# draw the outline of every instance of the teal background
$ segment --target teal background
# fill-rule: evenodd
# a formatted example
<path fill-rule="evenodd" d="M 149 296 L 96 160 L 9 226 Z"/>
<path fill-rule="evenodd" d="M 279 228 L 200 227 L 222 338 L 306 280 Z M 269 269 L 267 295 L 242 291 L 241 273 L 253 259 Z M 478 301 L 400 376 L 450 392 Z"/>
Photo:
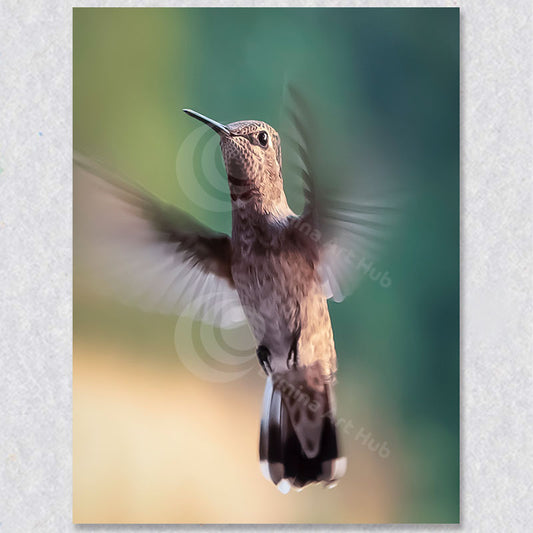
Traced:
<path fill-rule="evenodd" d="M 388 289 L 366 277 L 356 292 L 343 303 L 329 305 L 339 358 L 338 415 L 355 425 L 345 436 L 345 451 L 349 461 L 349 475 L 331 492 L 310 489 L 290 497 L 291 506 L 269 500 L 269 515 L 262 514 L 266 501 L 250 487 L 248 515 L 239 506 L 216 507 L 207 491 L 200 511 L 188 514 L 147 506 L 140 515 L 135 500 L 93 503 L 91 493 L 106 485 L 101 479 L 89 482 L 84 466 L 92 457 L 82 444 L 85 410 L 77 411 L 77 360 L 86 368 L 104 347 L 113 346 L 121 365 L 148 364 L 195 383 L 175 357 L 173 345 L 174 318 L 143 313 L 92 293 L 75 250 L 74 315 L 75 369 L 75 515 L 82 521 L 122 521 L 281 522 L 459 522 L 459 9 L 79 9 L 74 9 L 74 149 L 98 157 L 167 201 L 172 202 L 218 230 L 229 230 L 229 215 L 196 208 L 176 186 L 176 152 L 196 124 L 180 110 L 184 107 L 195 109 L 224 123 L 254 117 L 279 128 L 283 119 L 283 88 L 290 79 L 313 95 L 327 157 L 345 158 L 340 164 L 354 173 L 319 179 L 351 182 L 356 175 L 390 185 L 403 195 L 402 213 L 376 269 L 388 272 L 393 283 Z M 223 405 L 229 388 L 241 395 L 241 402 L 261 402 L 261 378 L 249 377 L 232 384 L 213 385 Z M 379 443 L 387 442 L 391 456 L 382 460 L 356 437 L 361 427 Z M 164 499 L 175 500 L 177 494 L 165 492 L 172 484 L 151 487 Z M 98 394 L 98 379 L 94 379 L 87 397 Z M 114 437 L 110 433 L 100 446 L 110 448 Z"/>

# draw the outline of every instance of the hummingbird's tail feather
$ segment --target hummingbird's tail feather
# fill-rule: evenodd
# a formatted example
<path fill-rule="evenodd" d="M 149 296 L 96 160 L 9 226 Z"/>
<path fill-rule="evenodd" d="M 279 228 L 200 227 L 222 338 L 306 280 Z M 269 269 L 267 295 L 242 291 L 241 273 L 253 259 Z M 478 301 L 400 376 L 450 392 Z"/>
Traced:
<path fill-rule="evenodd" d="M 298 490 L 310 484 L 322 482 L 331 487 L 343 475 L 346 468 L 346 458 L 340 457 L 337 439 L 332 390 L 330 380 L 318 379 L 317 368 L 307 367 L 269 376 L 266 384 L 263 405 L 263 414 L 261 422 L 259 451 L 262 471 L 266 478 L 270 480 L 284 493 L 288 492 L 291 486 Z"/>

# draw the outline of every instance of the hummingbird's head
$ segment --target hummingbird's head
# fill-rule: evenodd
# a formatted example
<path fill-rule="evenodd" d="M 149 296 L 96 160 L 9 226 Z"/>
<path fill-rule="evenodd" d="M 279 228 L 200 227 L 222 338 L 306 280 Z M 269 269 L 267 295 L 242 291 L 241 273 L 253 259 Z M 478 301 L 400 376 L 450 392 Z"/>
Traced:
<path fill-rule="evenodd" d="M 239 207 L 247 205 L 252 205 L 266 212 L 282 211 L 288 208 L 283 190 L 281 152 L 280 139 L 276 130 L 264 122 L 251 120 L 236 122 L 224 125 L 210 119 L 194 111 L 183 109 L 187 114 L 205 123 L 220 135 L 220 144 L 227 172 L 232 201 Z"/>

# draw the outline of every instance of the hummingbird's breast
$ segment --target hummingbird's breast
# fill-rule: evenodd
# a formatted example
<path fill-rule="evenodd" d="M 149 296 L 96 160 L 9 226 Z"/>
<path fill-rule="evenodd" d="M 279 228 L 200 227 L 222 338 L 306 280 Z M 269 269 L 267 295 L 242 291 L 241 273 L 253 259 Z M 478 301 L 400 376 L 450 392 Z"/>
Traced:
<path fill-rule="evenodd" d="M 237 228 L 232 238 L 232 274 L 240 300 L 257 343 L 268 348 L 272 356 L 272 368 L 280 371 L 287 370 L 287 358 L 295 341 L 297 346 L 299 364 L 306 365 L 321 361 L 326 372 L 335 372 L 335 352 L 327 301 L 322 289 L 322 285 L 316 266 L 316 251 L 295 245 L 286 229 L 281 224 L 273 227 Z"/>

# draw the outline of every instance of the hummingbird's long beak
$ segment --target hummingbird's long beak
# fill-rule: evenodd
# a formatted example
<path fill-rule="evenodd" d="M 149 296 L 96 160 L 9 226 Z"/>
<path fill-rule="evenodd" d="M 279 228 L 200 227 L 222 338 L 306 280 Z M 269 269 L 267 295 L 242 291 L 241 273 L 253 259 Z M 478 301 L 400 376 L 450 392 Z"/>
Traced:
<path fill-rule="evenodd" d="M 204 123 L 210 127 L 219 134 L 231 135 L 230 130 L 226 126 L 207 117 L 195 111 L 188 109 L 183 109 L 184 112 L 194 118 Z"/>

